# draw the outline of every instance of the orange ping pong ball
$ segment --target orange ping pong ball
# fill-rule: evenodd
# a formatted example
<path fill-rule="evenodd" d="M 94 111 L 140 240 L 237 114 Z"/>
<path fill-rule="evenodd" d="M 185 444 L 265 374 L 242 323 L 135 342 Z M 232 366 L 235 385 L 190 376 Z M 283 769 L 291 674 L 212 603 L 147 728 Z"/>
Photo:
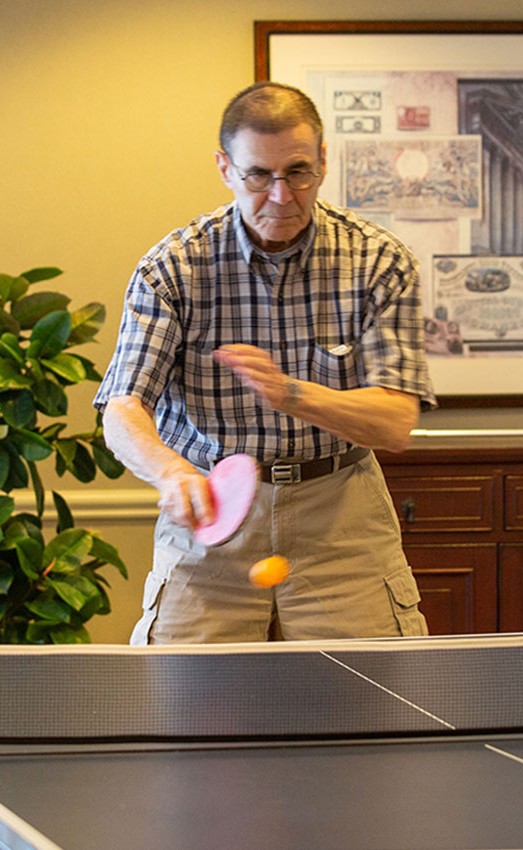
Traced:
<path fill-rule="evenodd" d="M 290 567 L 288 560 L 284 557 L 280 555 L 275 555 L 256 562 L 249 571 L 249 578 L 252 584 L 258 587 L 265 588 L 271 587 L 284 581 L 287 577 L 289 573 Z"/>

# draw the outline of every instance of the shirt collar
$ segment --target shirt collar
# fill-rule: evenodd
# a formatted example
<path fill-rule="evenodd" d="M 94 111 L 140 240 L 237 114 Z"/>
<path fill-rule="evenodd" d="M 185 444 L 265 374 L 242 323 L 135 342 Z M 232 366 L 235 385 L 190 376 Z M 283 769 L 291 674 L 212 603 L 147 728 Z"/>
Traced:
<path fill-rule="evenodd" d="M 258 253 L 248 234 L 241 217 L 240 210 L 238 204 L 234 202 L 233 215 L 233 221 L 234 227 L 238 240 L 241 252 L 246 263 L 249 265 L 252 259 L 254 253 Z M 300 253 L 299 263 L 301 268 L 304 268 L 311 252 L 315 239 L 317 231 L 316 216 L 316 205 L 315 205 L 310 223 L 302 239 L 296 245 L 296 253 Z"/>

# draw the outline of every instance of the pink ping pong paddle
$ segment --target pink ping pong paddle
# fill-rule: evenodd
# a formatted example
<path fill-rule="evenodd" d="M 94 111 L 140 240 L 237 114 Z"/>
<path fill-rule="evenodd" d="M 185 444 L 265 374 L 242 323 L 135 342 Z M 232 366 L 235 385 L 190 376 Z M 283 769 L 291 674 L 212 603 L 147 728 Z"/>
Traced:
<path fill-rule="evenodd" d="M 214 467 L 209 476 L 208 480 L 215 508 L 215 520 L 209 525 L 197 527 L 194 532 L 194 537 L 198 542 L 208 546 L 220 544 L 231 538 L 238 530 L 248 515 L 256 493 L 258 481 L 258 472 L 256 460 L 245 454 L 236 454 L 225 458 Z"/>

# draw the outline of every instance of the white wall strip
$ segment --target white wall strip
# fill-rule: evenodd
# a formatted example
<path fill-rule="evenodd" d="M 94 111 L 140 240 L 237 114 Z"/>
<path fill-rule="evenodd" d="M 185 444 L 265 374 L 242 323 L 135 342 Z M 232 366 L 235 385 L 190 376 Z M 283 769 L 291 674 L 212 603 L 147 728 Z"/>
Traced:
<path fill-rule="evenodd" d="M 153 488 L 121 489 L 93 489 L 63 490 L 56 488 L 68 504 L 74 517 L 77 522 L 102 521 L 106 524 L 130 520 L 154 520 L 159 512 L 157 505 L 158 494 Z M 17 511 L 35 512 L 34 495 L 28 490 L 11 492 L 15 502 Z M 45 514 L 46 520 L 54 522 L 56 514 L 51 493 L 49 490 L 46 494 L 46 507 Z"/>
<path fill-rule="evenodd" d="M 411 437 L 437 438 L 444 437 L 477 437 L 481 438 L 486 437 L 523 437 L 523 429 L 519 428 L 463 429 L 450 428 L 448 429 L 415 429 L 411 431 Z"/>

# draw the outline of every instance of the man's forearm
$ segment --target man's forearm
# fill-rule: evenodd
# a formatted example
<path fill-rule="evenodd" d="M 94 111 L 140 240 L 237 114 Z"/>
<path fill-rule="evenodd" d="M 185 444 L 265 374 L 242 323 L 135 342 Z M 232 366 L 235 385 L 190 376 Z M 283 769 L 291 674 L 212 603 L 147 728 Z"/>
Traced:
<path fill-rule="evenodd" d="M 169 471 L 191 466 L 182 457 L 164 444 L 160 438 L 154 423 L 152 412 L 136 397 L 113 397 L 108 403 L 103 416 L 104 434 L 107 444 L 118 460 L 137 477 L 159 489 Z"/>
<path fill-rule="evenodd" d="M 159 506 L 175 524 L 192 528 L 212 522 L 215 512 L 211 493 L 206 477 L 189 462 L 163 443 L 156 429 L 152 412 L 136 397 L 115 397 L 109 401 L 104 414 L 104 432 L 107 443 L 119 460 L 135 475 L 156 488 L 160 493 Z"/>
<path fill-rule="evenodd" d="M 244 344 L 235 344 L 222 347 L 214 352 L 215 360 L 221 365 L 231 369 L 242 383 L 254 391 L 260 403 L 308 422 L 356 445 L 369 448 L 381 448 L 394 452 L 402 451 L 408 443 L 411 430 L 417 424 L 419 413 L 419 402 L 417 396 L 379 387 L 372 387 L 343 391 L 335 390 L 313 382 L 295 380 L 284 374 L 268 353 L 257 347 Z"/>
<path fill-rule="evenodd" d="M 373 387 L 342 391 L 333 390 L 315 383 L 288 379 L 286 400 L 280 410 L 293 416 L 300 418 L 358 446 L 372 448 L 380 448 L 395 452 L 404 450 L 408 444 L 411 430 L 417 425 L 419 414 L 419 402 L 416 396 L 379 387 Z"/>

